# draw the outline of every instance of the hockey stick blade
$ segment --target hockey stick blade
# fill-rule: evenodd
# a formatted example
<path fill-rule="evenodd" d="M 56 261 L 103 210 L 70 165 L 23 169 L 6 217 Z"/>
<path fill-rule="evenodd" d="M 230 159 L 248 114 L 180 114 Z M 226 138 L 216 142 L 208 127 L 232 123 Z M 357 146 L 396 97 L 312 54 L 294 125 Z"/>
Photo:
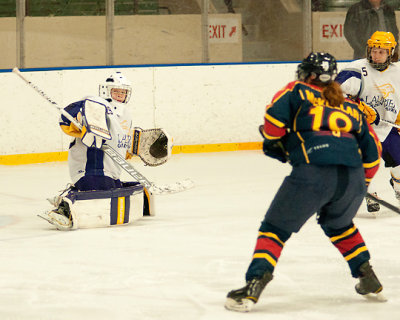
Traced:
<path fill-rule="evenodd" d="M 371 199 L 377 202 L 383 206 L 399 214 L 400 214 L 400 209 L 398 207 L 391 204 L 383 200 L 376 197 L 372 194 L 367 192 L 366 197 Z"/>
<path fill-rule="evenodd" d="M 194 187 L 194 183 L 193 181 L 189 179 L 184 179 L 186 180 L 176 182 L 172 184 L 158 185 L 154 185 L 154 183 L 150 189 L 150 193 L 162 195 L 163 194 L 169 194 L 181 192 L 190 189 Z"/>

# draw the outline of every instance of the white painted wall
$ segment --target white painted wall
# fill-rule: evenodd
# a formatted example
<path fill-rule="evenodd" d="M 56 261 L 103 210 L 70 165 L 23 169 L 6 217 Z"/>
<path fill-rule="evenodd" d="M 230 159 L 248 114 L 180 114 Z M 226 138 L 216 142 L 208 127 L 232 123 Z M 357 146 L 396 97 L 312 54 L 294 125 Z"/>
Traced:
<path fill-rule="evenodd" d="M 155 67 L 84 69 L 26 72 L 22 73 L 62 107 L 87 95 L 97 95 L 99 83 L 116 70 L 121 71 L 133 82 L 133 93 L 130 103 L 135 126 L 144 128 L 163 127 L 173 136 L 175 145 L 182 145 L 261 141 L 258 131 L 258 125 L 262 123 L 265 106 L 272 98 L 274 93 L 294 78 L 297 64 L 252 64 Z M 0 73 L 2 100 L 0 108 L 0 155 L 66 151 L 70 140 L 69 137 L 62 133 L 58 125 L 59 112 L 16 75 L 11 73 Z"/>

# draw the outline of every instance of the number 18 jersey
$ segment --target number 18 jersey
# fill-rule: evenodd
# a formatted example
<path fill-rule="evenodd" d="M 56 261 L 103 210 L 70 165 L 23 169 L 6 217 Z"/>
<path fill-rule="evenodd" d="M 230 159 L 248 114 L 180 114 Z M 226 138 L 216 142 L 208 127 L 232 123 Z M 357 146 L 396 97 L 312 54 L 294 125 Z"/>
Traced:
<path fill-rule="evenodd" d="M 370 128 L 365 118 L 355 102 L 347 99 L 339 106 L 331 106 L 322 96 L 322 88 L 299 81 L 293 81 L 275 95 L 271 104 L 267 107 L 265 115 L 264 134 L 266 139 L 272 140 L 281 138 L 289 154 L 290 164 L 295 165 L 305 163 L 319 165 L 343 165 L 351 167 L 374 167 L 379 164 L 380 144 L 374 133 Z"/>

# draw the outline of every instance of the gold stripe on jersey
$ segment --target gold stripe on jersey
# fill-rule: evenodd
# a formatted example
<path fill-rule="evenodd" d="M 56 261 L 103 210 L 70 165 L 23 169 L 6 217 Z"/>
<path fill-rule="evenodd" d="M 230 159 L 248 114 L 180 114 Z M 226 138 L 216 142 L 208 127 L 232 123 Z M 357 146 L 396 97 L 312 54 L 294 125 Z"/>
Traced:
<path fill-rule="evenodd" d="M 307 151 L 306 151 L 304 143 L 301 143 L 301 146 L 305 160 L 308 165 L 310 162 L 309 158 L 307 154 Z"/>
<path fill-rule="evenodd" d="M 273 136 L 269 135 L 263 131 L 263 135 L 266 139 L 271 140 L 276 140 L 282 138 L 282 137 Z"/>
<path fill-rule="evenodd" d="M 302 137 L 300 133 L 298 132 L 296 132 L 296 134 L 301 142 L 304 143 L 305 141 Z"/>
<path fill-rule="evenodd" d="M 285 127 L 285 124 L 282 122 L 273 117 L 266 112 L 265 115 L 265 119 L 273 124 L 278 127 L 281 128 Z"/>
<path fill-rule="evenodd" d="M 371 163 L 363 163 L 363 167 L 366 168 L 372 168 L 378 165 L 379 165 L 380 161 L 380 159 L 377 160 Z"/>
<path fill-rule="evenodd" d="M 297 130 L 297 119 L 302 108 L 301 106 L 300 106 L 297 111 L 293 121 L 293 131 L 296 132 Z M 305 141 L 301 139 L 303 142 Z"/>
<path fill-rule="evenodd" d="M 304 95 L 302 91 L 303 90 L 299 90 L 299 94 L 300 94 L 302 100 L 306 100 Z"/>

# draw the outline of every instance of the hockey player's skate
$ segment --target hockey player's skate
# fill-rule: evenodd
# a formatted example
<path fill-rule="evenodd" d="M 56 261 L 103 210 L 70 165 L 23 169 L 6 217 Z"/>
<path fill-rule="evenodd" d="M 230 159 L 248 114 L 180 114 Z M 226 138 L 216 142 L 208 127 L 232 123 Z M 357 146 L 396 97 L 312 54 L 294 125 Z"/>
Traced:
<path fill-rule="evenodd" d="M 255 303 L 257 303 L 258 299 L 266 285 L 271 281 L 273 277 L 270 272 L 266 272 L 261 278 L 255 278 L 247 282 L 246 286 L 237 290 L 233 290 L 228 293 L 227 298 L 225 305 L 225 309 L 241 312 L 249 312 L 252 308 Z"/>
<path fill-rule="evenodd" d="M 357 293 L 366 297 L 366 298 L 370 298 L 381 301 L 387 301 L 385 297 L 383 296 L 381 292 L 383 288 L 372 268 L 368 261 L 366 261 L 360 266 L 359 270 L 360 272 L 359 283 L 356 284 L 355 289 Z"/>
<path fill-rule="evenodd" d="M 380 206 L 378 202 L 377 202 L 372 199 L 368 198 L 366 198 L 367 207 L 367 211 L 371 213 L 376 213 L 380 210 Z M 373 195 L 377 197 L 377 193 L 372 193 Z"/>
<path fill-rule="evenodd" d="M 65 231 L 68 230 L 72 230 L 73 224 L 72 217 L 70 209 L 68 202 L 62 200 L 57 208 L 38 215 L 40 217 L 52 224 L 59 230 Z"/>

